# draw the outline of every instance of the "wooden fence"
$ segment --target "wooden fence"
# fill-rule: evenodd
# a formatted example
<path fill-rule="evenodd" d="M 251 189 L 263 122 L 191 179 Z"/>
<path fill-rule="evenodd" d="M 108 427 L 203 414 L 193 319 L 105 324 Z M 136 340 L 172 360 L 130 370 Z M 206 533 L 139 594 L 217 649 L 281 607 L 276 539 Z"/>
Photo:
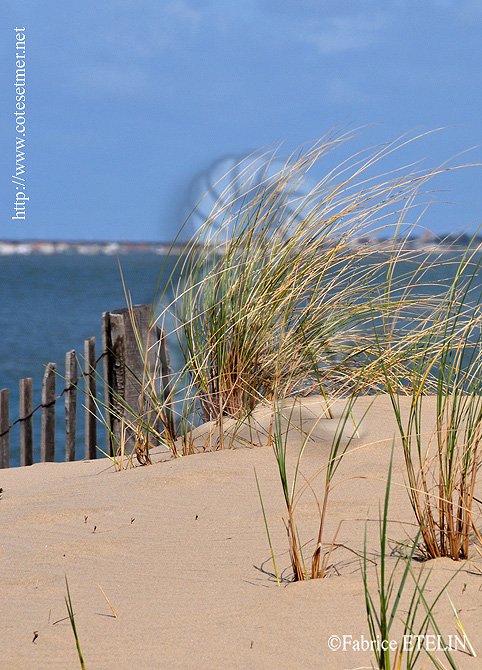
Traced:
<path fill-rule="evenodd" d="M 165 400 L 170 394 L 170 381 L 173 373 L 170 368 L 167 338 L 161 329 L 157 329 L 158 347 L 148 342 L 150 309 L 149 305 L 136 305 L 131 312 L 125 309 L 104 313 L 102 321 L 102 354 L 96 359 L 96 341 L 94 336 L 84 341 L 83 370 L 79 375 L 78 357 L 74 349 L 66 353 L 65 370 L 65 384 L 61 393 L 56 396 L 56 381 L 59 377 L 54 363 L 48 363 L 43 377 L 41 403 L 33 408 L 33 378 L 21 379 L 19 383 L 19 417 L 10 424 L 9 389 L 0 390 L 0 468 L 7 468 L 10 464 L 10 434 L 13 427 L 20 423 L 20 466 L 32 465 L 34 461 L 34 442 L 33 417 L 36 412 L 41 411 L 40 457 L 41 463 L 55 461 L 56 445 L 56 411 L 60 400 L 64 397 L 65 417 L 65 461 L 73 461 L 78 457 L 77 446 L 77 412 L 78 390 L 83 394 L 85 431 L 84 444 L 84 459 L 94 459 L 97 455 L 97 427 L 99 422 L 97 415 L 97 366 L 102 359 L 102 374 L 104 382 L 104 403 L 107 428 L 107 453 L 113 454 L 121 423 L 119 416 L 122 412 L 123 403 L 119 404 L 119 397 L 128 405 L 134 407 L 139 391 L 133 380 L 142 378 L 145 363 L 139 351 L 138 343 L 132 324 L 132 317 L 136 322 L 136 330 L 140 334 L 144 349 L 149 349 L 149 369 L 160 369 L 160 390 Z"/>

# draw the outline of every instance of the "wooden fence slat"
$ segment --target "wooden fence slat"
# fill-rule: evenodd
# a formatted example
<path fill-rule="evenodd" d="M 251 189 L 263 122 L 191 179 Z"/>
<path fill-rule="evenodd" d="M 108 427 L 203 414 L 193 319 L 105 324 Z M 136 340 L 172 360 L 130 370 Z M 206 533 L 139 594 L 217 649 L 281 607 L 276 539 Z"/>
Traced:
<path fill-rule="evenodd" d="M 46 368 L 43 381 L 42 390 L 42 408 L 41 431 L 41 462 L 51 462 L 55 460 L 55 407 L 56 363 L 49 363 Z"/>
<path fill-rule="evenodd" d="M 2 389 L 0 392 L 0 468 L 9 468 L 9 389 Z"/>
<path fill-rule="evenodd" d="M 33 408 L 33 378 L 20 379 L 19 386 L 19 398 L 20 438 L 21 466 L 33 465 L 33 418 L 32 414 Z"/>
<path fill-rule="evenodd" d="M 112 344 L 110 340 L 110 323 L 109 312 L 104 312 L 102 318 L 102 341 L 103 363 L 104 395 L 104 404 L 106 435 L 106 453 L 113 457 L 115 451 L 110 428 L 111 424 L 111 416 L 109 410 L 111 404 L 112 380 L 110 375 L 111 371 L 111 367 L 109 364 L 110 355 L 107 353 L 111 350 Z"/>
<path fill-rule="evenodd" d="M 95 459 L 97 456 L 97 432 L 96 401 L 96 338 L 92 337 L 84 341 L 84 355 L 85 363 L 84 369 L 85 391 L 85 459 Z"/>
<path fill-rule="evenodd" d="M 134 445 L 136 424 L 139 411 L 143 416 L 148 410 L 146 396 L 142 394 L 141 388 L 145 374 L 146 358 L 150 376 L 155 370 L 156 349 L 150 327 L 151 305 L 134 305 L 131 310 L 123 308 L 105 313 L 103 317 L 103 352 L 107 354 L 105 371 L 106 387 L 107 424 L 111 428 L 107 436 L 111 454 L 116 451 L 124 434 L 125 444 L 128 450 Z M 139 398 L 143 398 L 145 406 L 139 407 Z M 142 344 L 143 352 L 139 346 L 139 338 Z M 135 322 L 135 328 L 132 322 L 133 317 Z"/>
<path fill-rule="evenodd" d="M 78 369 L 75 349 L 66 353 L 65 370 L 66 389 L 65 394 L 65 419 L 66 425 L 65 448 L 65 461 L 75 461 L 76 447 L 77 408 L 77 395 Z"/>

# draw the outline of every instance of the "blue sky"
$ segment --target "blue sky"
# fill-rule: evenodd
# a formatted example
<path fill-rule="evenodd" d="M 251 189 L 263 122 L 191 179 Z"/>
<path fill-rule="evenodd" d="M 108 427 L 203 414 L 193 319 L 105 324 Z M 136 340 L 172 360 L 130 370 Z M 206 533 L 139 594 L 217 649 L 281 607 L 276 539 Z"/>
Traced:
<path fill-rule="evenodd" d="M 287 153 L 326 134 L 334 125 L 366 128 L 339 153 L 333 153 L 316 168 L 320 177 L 350 153 L 397 138 L 404 133 L 446 128 L 412 144 L 380 165 L 380 171 L 422 159 L 428 168 L 470 149 L 453 162 L 482 162 L 481 110 L 482 106 L 482 3 L 478 0 L 332 0 L 137 0 L 60 2 L 29 0 L 3 3 L 0 13 L 1 168 L 0 193 L 0 239 L 43 239 L 170 240 L 178 230 L 193 179 L 221 158 L 281 141 Z M 432 206 L 423 220 L 426 227 L 440 234 L 464 227 L 472 229 L 482 222 L 481 167 L 474 167 L 442 175 L 431 186 L 440 191 L 436 199 L 452 203 Z M 26 190 L 28 198 L 25 221 L 12 220 L 15 189 L 11 179 L 15 164 L 15 27 L 26 27 Z"/>

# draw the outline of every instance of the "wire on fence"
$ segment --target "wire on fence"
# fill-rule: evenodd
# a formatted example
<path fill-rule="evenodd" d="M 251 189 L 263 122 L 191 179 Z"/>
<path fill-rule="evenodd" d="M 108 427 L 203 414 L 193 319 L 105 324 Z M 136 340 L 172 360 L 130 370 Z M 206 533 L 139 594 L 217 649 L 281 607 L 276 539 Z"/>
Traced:
<path fill-rule="evenodd" d="M 64 388 L 58 397 L 48 403 L 43 404 L 43 403 L 40 404 L 27 415 L 14 421 L 7 429 L 0 433 L 0 437 L 2 437 L 9 433 L 12 428 L 17 424 L 23 421 L 25 421 L 32 417 L 39 409 L 51 407 L 53 405 L 55 405 L 58 400 L 60 400 L 65 393 L 77 387 L 79 381 L 83 378 L 89 376 L 92 372 L 84 372 L 79 376 L 76 384 L 71 383 L 69 386 Z M 104 352 L 95 360 L 95 367 L 99 362 L 108 352 Z"/>

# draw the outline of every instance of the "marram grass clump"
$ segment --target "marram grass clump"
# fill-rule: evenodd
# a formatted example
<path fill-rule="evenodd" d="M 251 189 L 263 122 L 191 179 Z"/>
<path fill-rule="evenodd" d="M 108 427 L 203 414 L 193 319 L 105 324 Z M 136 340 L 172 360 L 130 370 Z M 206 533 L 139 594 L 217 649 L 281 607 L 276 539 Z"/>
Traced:
<path fill-rule="evenodd" d="M 386 387 L 385 373 L 379 363 L 380 343 L 394 384 L 407 373 L 407 361 L 418 352 L 397 345 L 406 336 L 403 327 L 380 330 L 375 338 L 373 323 L 388 323 L 394 314 L 406 324 L 425 320 L 434 300 L 417 289 L 427 266 L 418 266 L 409 274 L 398 269 L 406 254 L 402 240 L 395 238 L 415 207 L 421 187 L 440 170 L 409 172 L 397 171 L 374 178 L 365 173 L 398 147 L 390 144 L 368 156 L 358 155 L 341 165 L 311 187 L 300 190 L 321 158 L 349 138 L 328 136 L 310 148 L 289 156 L 273 175 L 272 154 L 267 153 L 263 167 L 256 163 L 256 180 L 247 163 L 221 197 L 180 263 L 180 278 L 172 305 L 179 342 L 185 358 L 184 379 L 188 379 L 189 393 L 202 420 L 247 417 L 258 403 L 313 392 L 335 395 L 347 394 L 356 386 L 361 394 Z M 359 245 L 359 238 L 383 232 L 388 239 L 383 250 Z"/>
<path fill-rule="evenodd" d="M 410 231 L 418 219 L 417 206 L 424 206 L 426 182 L 434 175 L 452 168 L 445 166 L 431 170 L 402 169 L 372 177 L 375 166 L 408 143 L 405 138 L 375 150 L 354 154 L 315 183 L 312 175 L 331 152 L 351 138 L 333 133 L 281 161 L 275 150 L 242 163 L 204 223 L 177 261 L 154 309 L 148 344 L 138 341 L 146 362 L 142 378 L 137 380 L 142 389 L 138 407 L 127 409 L 119 398 L 119 418 L 125 420 L 127 433 L 135 436 L 137 461 L 149 465 L 151 447 L 161 442 L 176 456 L 196 452 L 192 435 L 195 426 L 204 421 L 216 421 L 219 438 L 200 449 L 223 448 L 233 442 L 224 440 L 224 421 L 234 419 L 241 427 L 257 406 L 297 395 L 320 393 L 326 398 L 384 391 L 411 393 L 414 362 L 425 356 L 420 337 L 435 314 L 441 298 L 426 289 L 428 271 L 439 261 L 408 251 L 401 230 Z M 170 375 L 169 382 L 159 389 L 160 365 L 153 372 L 147 363 L 159 325 L 168 330 L 167 337 L 176 337 L 185 359 L 182 369 Z M 371 238 L 377 233 L 385 236 L 385 244 L 375 250 L 358 242 L 364 236 Z M 133 463 L 124 457 L 122 440 L 118 441 L 118 467 Z M 426 389 L 433 388 L 434 374 L 427 374 Z"/>
<path fill-rule="evenodd" d="M 408 493 L 417 523 L 421 529 L 421 545 L 426 558 L 449 557 L 456 561 L 468 558 L 471 541 L 481 544 L 482 538 L 476 524 L 478 518 L 473 509 L 478 472 L 482 463 L 482 363 L 481 334 L 482 320 L 480 287 L 476 288 L 475 280 L 481 261 L 480 249 L 469 249 L 461 260 L 452 284 L 434 314 L 432 320 L 418 335 L 418 357 L 413 360 L 411 374 L 411 401 L 408 416 L 404 418 L 400 406 L 400 397 L 387 372 L 386 380 L 401 440 L 405 461 Z M 435 423 L 429 426 L 423 418 L 423 408 L 435 398 Z M 382 347 L 379 357 L 384 368 Z"/>

